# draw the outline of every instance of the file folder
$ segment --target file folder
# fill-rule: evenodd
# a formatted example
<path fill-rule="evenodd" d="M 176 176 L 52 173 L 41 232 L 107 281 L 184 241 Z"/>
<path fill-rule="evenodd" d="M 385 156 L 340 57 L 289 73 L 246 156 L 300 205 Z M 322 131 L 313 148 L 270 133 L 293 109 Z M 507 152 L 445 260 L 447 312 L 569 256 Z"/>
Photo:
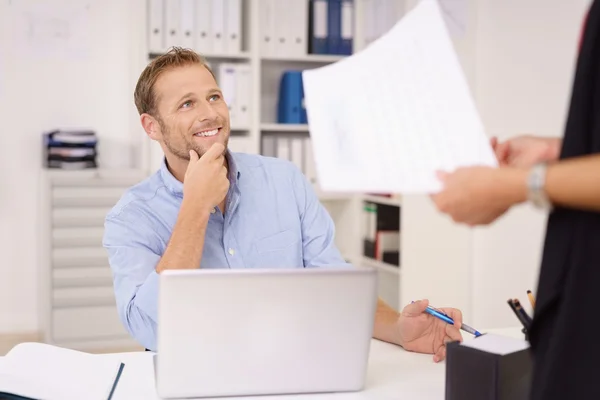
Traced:
<path fill-rule="evenodd" d="M 224 37 L 225 33 L 225 5 L 223 0 L 211 0 L 211 27 L 212 51 L 216 54 L 223 54 L 226 50 L 225 46 L 226 42 Z"/>
<path fill-rule="evenodd" d="M 180 19 L 181 14 L 180 11 L 180 2 L 177 0 L 165 0 L 165 4 L 166 34 L 166 47 L 169 48 L 173 46 L 181 46 Z"/>
<path fill-rule="evenodd" d="M 310 35 L 309 46 L 309 53 L 314 54 L 327 54 L 328 42 L 327 33 L 328 35 L 328 5 L 327 0 L 310 0 L 310 5 L 309 10 L 310 14 L 309 21 L 309 31 Z"/>
<path fill-rule="evenodd" d="M 237 101 L 237 65 L 234 63 L 222 63 L 218 65 L 218 72 L 217 76 L 219 85 L 223 94 L 224 99 L 229 109 L 230 123 L 232 128 L 238 128 Z"/>
<path fill-rule="evenodd" d="M 261 43 L 260 47 L 262 56 L 271 56 L 275 54 L 274 50 L 275 46 L 276 33 L 275 33 L 274 10 L 276 0 L 263 0 L 260 9 L 261 16 L 260 25 L 260 33 Z"/>
<path fill-rule="evenodd" d="M 195 0 L 180 0 L 180 7 L 179 11 L 180 23 L 180 45 L 185 48 L 192 49 L 194 48 L 194 23 L 195 13 L 194 9 L 195 4 Z"/>
<path fill-rule="evenodd" d="M 353 52 L 354 22 L 354 0 L 342 0 L 341 9 L 341 37 L 340 50 L 339 54 L 344 55 L 351 55 Z"/>
<path fill-rule="evenodd" d="M 236 71 L 236 102 L 234 111 L 236 119 L 236 127 L 245 129 L 249 127 L 251 122 L 251 107 L 252 101 L 251 97 L 252 93 L 252 77 L 250 64 L 242 63 L 235 65 Z"/>
<path fill-rule="evenodd" d="M 341 0 L 328 0 L 328 4 L 327 21 L 328 24 L 327 29 L 327 54 L 341 54 Z"/>
<path fill-rule="evenodd" d="M 241 0 L 225 0 L 225 12 L 224 16 L 225 20 L 225 29 L 226 35 L 224 48 L 227 54 L 237 54 L 241 52 L 241 34 L 242 26 L 241 19 L 242 11 L 241 9 L 242 5 Z"/>
<path fill-rule="evenodd" d="M 165 49 L 164 20 L 164 5 L 163 0 L 148 0 L 148 37 L 149 53 L 162 53 Z"/>
<path fill-rule="evenodd" d="M 195 15 L 195 37 L 196 35 L 195 46 L 196 50 L 202 54 L 211 53 L 213 50 L 211 36 L 211 17 L 212 15 L 211 0 L 196 0 Z"/>
<path fill-rule="evenodd" d="M 277 119 L 279 123 L 284 123 L 299 124 L 306 123 L 307 118 L 304 103 L 304 92 L 302 80 L 302 71 L 285 71 L 282 75 L 280 82 L 278 101 Z"/>

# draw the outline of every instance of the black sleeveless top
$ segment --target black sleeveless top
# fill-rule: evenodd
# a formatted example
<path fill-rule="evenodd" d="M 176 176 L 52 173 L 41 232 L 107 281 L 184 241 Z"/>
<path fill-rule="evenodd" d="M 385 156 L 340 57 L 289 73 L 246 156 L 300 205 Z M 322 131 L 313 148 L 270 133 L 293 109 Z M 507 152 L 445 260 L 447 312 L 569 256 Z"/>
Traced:
<path fill-rule="evenodd" d="M 573 399 L 600 399 L 600 213 L 558 208 L 549 216 L 542 260 L 534 319 L 529 338 L 534 359 L 534 374 L 532 384 L 532 400 Z M 583 34 L 575 75 L 570 106 L 560 159 L 592 154 L 600 154 L 600 3 L 595 0 L 589 11 Z"/>

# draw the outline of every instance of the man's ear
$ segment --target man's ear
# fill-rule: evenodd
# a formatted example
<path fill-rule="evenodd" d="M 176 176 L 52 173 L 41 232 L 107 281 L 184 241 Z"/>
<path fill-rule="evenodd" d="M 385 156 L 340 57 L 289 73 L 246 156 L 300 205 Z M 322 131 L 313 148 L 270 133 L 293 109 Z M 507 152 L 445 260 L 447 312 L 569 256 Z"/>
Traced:
<path fill-rule="evenodd" d="M 143 113 L 140 117 L 141 123 L 145 131 L 150 138 L 154 140 L 159 140 L 162 138 L 162 134 L 160 125 L 158 122 L 158 120 L 149 114 Z"/>

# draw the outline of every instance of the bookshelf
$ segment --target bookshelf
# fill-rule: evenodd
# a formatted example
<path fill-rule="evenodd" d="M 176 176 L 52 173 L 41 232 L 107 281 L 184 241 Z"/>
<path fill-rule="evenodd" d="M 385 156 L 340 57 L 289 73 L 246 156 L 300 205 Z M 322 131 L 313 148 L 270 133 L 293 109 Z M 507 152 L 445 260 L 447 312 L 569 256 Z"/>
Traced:
<path fill-rule="evenodd" d="M 251 72 L 251 92 L 250 96 L 251 112 L 248 124 L 243 126 L 232 125 L 230 144 L 235 139 L 235 150 L 265 155 L 263 140 L 268 137 L 278 140 L 310 139 L 309 124 L 279 123 L 277 117 L 277 106 L 280 80 L 284 71 L 318 68 L 344 59 L 347 55 L 333 54 L 310 54 L 308 50 L 310 0 L 289 0 L 284 8 L 275 0 L 224 0 L 224 11 L 232 4 L 238 3 L 242 10 L 239 24 L 242 37 L 236 50 L 216 51 L 209 45 L 210 51 L 203 51 L 201 46 L 185 46 L 182 40 L 174 41 L 164 38 L 160 46 L 152 38 L 152 9 L 160 0 L 136 0 L 140 15 L 149 15 L 139 23 L 139 36 L 146 45 L 143 56 L 145 63 L 175 45 L 193 48 L 206 59 L 214 71 L 218 71 L 220 63 L 241 63 L 249 65 Z M 336 231 L 336 243 L 344 258 L 356 265 L 376 268 L 380 273 L 380 295 L 396 309 L 399 304 L 399 266 L 364 256 L 365 225 L 362 211 L 366 202 L 401 208 L 401 200 L 398 196 L 390 197 L 356 193 L 329 193 L 322 190 L 315 179 L 311 179 L 315 192 L 334 220 Z M 387 21 L 391 23 L 399 19 L 404 11 L 404 0 L 353 0 L 352 25 L 352 52 L 356 53 L 385 31 L 386 27 L 379 26 L 375 29 L 372 22 L 378 13 L 385 14 Z M 286 20 L 290 24 L 305 22 L 304 37 L 296 38 L 295 42 L 304 42 L 305 46 L 292 48 L 280 47 L 281 36 L 294 37 L 284 30 Z M 146 150 L 144 168 L 149 173 L 153 173 L 162 160 L 162 151 L 158 145 L 144 138 Z M 290 18 L 282 14 L 277 14 L 274 22 L 265 13 L 277 13 L 294 12 L 299 15 Z M 194 0 L 194 4 L 210 4 L 212 0 Z M 266 44 L 266 38 L 272 38 L 278 42 Z M 172 31 L 165 22 L 162 28 L 166 31 Z M 305 8 L 305 16 L 298 11 Z M 274 26 L 273 33 L 268 29 Z M 163 51 L 156 51 L 158 46 Z M 142 64 L 138 73 L 144 68 Z"/>

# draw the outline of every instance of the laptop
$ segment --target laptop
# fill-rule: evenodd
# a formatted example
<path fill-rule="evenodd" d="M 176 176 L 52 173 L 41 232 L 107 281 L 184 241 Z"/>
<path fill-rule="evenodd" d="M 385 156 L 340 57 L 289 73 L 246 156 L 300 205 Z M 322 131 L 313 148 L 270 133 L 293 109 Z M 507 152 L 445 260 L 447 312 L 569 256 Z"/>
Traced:
<path fill-rule="evenodd" d="M 155 359 L 156 388 L 160 398 L 207 397 L 342 392 L 361 391 L 364 386 L 377 302 L 377 275 L 375 270 L 350 267 L 329 268 L 167 270 L 160 274 L 158 313 L 157 352 Z"/>

